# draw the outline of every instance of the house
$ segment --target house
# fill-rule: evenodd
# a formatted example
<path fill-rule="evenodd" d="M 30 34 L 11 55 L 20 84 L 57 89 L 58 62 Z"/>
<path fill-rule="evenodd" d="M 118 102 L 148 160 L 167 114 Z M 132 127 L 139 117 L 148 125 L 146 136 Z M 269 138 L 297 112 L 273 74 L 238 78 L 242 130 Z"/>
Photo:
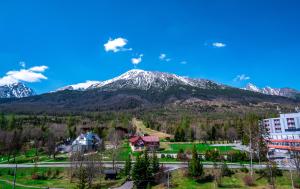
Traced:
<path fill-rule="evenodd" d="M 129 139 L 131 149 L 133 150 L 131 151 L 141 151 L 145 149 L 146 147 L 149 150 L 155 150 L 159 149 L 160 144 L 159 142 L 159 138 L 156 136 L 137 136 L 135 137 L 131 137 L 133 138 Z"/>
<path fill-rule="evenodd" d="M 97 134 L 96 134 L 92 132 L 86 132 L 88 133 L 83 133 L 78 136 L 72 143 L 72 152 L 83 152 L 83 153 L 91 151 L 95 151 L 99 145 L 100 145 L 102 141 Z"/>

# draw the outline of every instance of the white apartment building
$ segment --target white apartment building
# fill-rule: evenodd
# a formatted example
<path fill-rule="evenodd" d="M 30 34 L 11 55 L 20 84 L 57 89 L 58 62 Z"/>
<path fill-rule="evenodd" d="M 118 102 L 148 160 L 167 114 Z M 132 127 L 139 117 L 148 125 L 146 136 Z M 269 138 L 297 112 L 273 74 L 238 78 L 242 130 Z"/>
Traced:
<path fill-rule="evenodd" d="M 280 117 L 276 118 L 272 118 L 266 119 L 263 120 L 263 125 L 267 130 L 269 133 L 269 142 L 268 147 L 271 149 L 278 151 L 287 151 L 291 150 L 296 151 L 300 151 L 300 112 L 298 113 L 294 113 L 280 114 Z"/>

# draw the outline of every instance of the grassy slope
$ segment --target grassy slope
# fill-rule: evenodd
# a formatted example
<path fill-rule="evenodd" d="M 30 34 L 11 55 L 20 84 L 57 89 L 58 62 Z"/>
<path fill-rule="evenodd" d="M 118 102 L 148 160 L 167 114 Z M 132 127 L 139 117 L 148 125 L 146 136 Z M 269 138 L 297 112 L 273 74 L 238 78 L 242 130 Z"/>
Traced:
<path fill-rule="evenodd" d="M 138 120 L 134 118 L 132 121 L 133 125 L 136 126 L 138 132 L 143 132 L 141 133 L 152 135 L 157 136 L 161 139 L 165 139 L 167 137 L 172 138 L 173 136 L 169 134 L 150 129 L 151 128 L 146 128 L 142 121 Z"/>

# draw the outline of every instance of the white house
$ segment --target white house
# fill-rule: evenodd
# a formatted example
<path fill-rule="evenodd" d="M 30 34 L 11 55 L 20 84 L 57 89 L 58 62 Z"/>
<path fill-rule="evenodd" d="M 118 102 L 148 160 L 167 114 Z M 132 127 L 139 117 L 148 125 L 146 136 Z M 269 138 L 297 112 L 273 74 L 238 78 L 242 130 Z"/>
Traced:
<path fill-rule="evenodd" d="M 98 135 L 92 132 L 86 132 L 88 133 L 83 133 L 78 136 L 72 143 L 72 152 L 79 152 L 77 151 L 84 152 L 93 151 L 97 149 L 97 148 L 101 143 L 102 141 Z"/>

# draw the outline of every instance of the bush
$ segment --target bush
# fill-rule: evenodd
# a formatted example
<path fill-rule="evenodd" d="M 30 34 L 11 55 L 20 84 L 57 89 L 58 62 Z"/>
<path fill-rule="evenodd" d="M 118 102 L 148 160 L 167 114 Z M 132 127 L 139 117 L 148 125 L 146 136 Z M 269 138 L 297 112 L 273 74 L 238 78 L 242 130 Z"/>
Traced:
<path fill-rule="evenodd" d="M 228 167 L 226 163 L 225 162 L 222 166 L 221 171 L 222 176 L 226 176 L 231 177 L 234 173 L 235 172 L 228 168 Z"/>
<path fill-rule="evenodd" d="M 165 154 L 161 154 L 161 158 L 165 158 Z"/>
<path fill-rule="evenodd" d="M 47 178 L 44 173 L 41 174 L 33 173 L 31 176 L 32 179 L 35 180 L 46 180 Z"/>
<path fill-rule="evenodd" d="M 166 157 L 170 159 L 174 158 L 169 154 L 168 153 Z"/>
<path fill-rule="evenodd" d="M 55 171 L 55 175 L 54 173 L 55 177 L 58 177 L 60 173 L 60 171 L 61 170 L 57 169 Z"/>
<path fill-rule="evenodd" d="M 216 161 L 220 160 L 220 155 L 218 150 L 207 150 L 205 153 L 205 159 L 211 161 Z"/>
<path fill-rule="evenodd" d="M 196 180 L 196 182 L 201 183 L 213 182 L 214 180 L 214 176 L 210 174 L 208 175 L 207 175 L 203 177 L 201 177 L 201 178 Z"/>
<path fill-rule="evenodd" d="M 53 170 L 49 169 L 47 171 L 47 177 L 51 177 L 52 173 L 52 171 Z"/>
<path fill-rule="evenodd" d="M 254 182 L 253 178 L 249 175 L 246 175 L 243 179 L 245 185 L 248 186 L 254 186 Z"/>
<path fill-rule="evenodd" d="M 240 171 L 244 173 L 248 173 L 249 172 L 248 168 L 244 167 L 239 169 L 241 170 Z"/>

